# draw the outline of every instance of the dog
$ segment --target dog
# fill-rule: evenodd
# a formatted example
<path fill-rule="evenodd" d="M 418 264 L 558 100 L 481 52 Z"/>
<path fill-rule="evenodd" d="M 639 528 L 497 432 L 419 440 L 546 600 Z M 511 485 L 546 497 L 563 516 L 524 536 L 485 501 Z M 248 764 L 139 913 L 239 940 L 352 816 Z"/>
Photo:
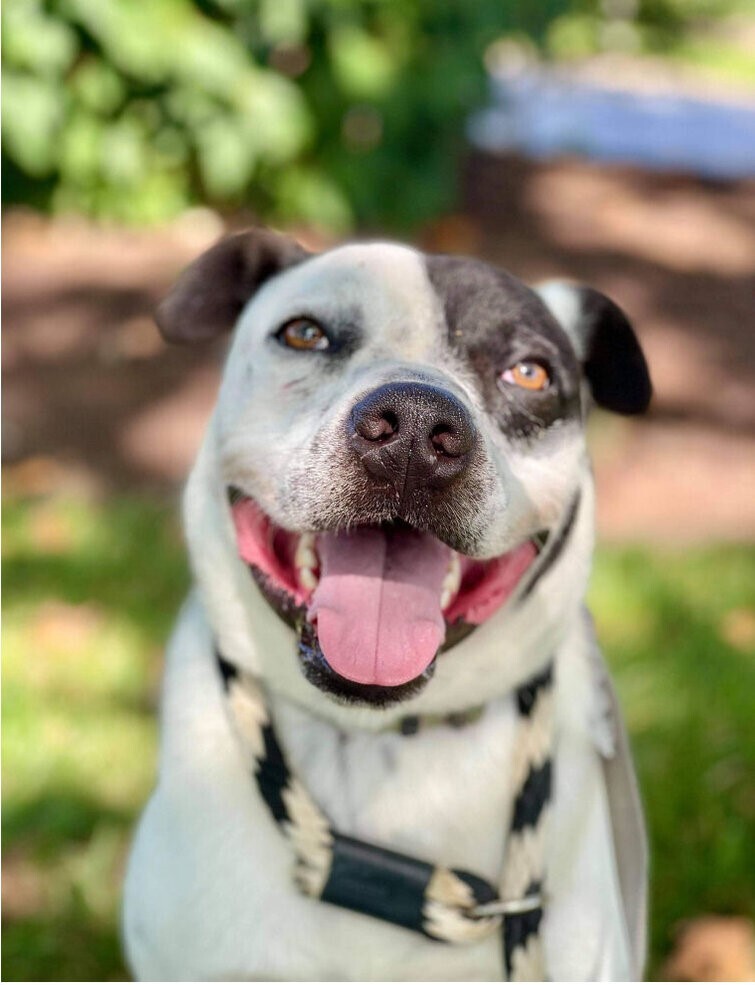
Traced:
<path fill-rule="evenodd" d="M 629 980 L 641 976 L 645 949 L 647 849 L 636 783 L 621 719 L 584 602 L 594 540 L 594 488 L 585 442 L 585 420 L 593 403 L 620 414 L 643 413 L 652 397 L 648 367 L 630 322 L 616 305 L 596 290 L 557 281 L 530 288 L 509 273 L 475 259 L 427 254 L 390 242 L 352 243 L 315 255 L 282 234 L 254 228 L 222 240 L 192 264 L 157 310 L 157 323 L 168 342 L 195 344 L 233 332 L 216 406 L 184 494 L 184 522 L 195 583 L 169 643 L 162 701 L 159 781 L 138 825 L 126 876 L 123 916 L 124 949 L 135 977 L 147 980 L 498 980 L 509 977 L 561 980 Z M 541 788 L 549 824 L 517 832 L 515 789 L 522 694 L 534 680 L 552 684 L 549 699 L 554 780 Z M 533 920 L 543 963 L 506 968 L 500 921 Z M 497 887 L 515 847 L 543 873 L 512 901 L 477 887 Z M 294 881 L 295 861 L 326 846 L 330 871 Z M 440 884 L 451 886 L 446 931 L 428 918 Z M 544 781 L 546 739 L 530 751 L 535 778 Z M 417 879 L 425 902 L 414 905 Z"/>

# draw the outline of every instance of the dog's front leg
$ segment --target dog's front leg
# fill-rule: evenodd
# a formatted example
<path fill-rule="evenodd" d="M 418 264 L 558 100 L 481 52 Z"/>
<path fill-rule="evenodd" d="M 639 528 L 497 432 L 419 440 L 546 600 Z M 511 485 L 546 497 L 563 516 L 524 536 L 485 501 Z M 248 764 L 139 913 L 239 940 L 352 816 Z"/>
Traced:
<path fill-rule="evenodd" d="M 580 623 L 557 658 L 557 732 L 554 797 L 548 872 L 550 901 L 547 905 L 544 928 L 547 967 L 553 980 L 623 981 L 639 979 L 644 961 L 644 894 L 646 859 L 644 836 L 623 729 L 607 676 L 596 661 L 600 659 L 588 620 Z M 634 870 L 641 891 L 628 894 L 623 882 L 628 863 Z M 624 824 L 636 835 L 631 840 L 617 834 L 615 813 L 620 805 Z M 610 772 L 625 774 L 620 791 Z M 624 857 L 630 851 L 633 859 Z"/>

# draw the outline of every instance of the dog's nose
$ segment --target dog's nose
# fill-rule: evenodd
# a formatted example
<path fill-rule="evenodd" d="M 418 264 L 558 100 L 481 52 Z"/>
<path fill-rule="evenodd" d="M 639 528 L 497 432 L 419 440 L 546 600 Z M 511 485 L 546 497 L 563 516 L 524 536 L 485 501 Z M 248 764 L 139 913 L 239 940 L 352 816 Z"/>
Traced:
<path fill-rule="evenodd" d="M 466 470 L 479 437 L 469 412 L 459 400 L 448 391 L 426 384 L 403 382 L 384 385 L 371 392 L 354 406 L 350 418 L 350 441 L 368 474 L 374 479 L 392 484 L 401 497 L 422 486 L 438 489 L 445 487 Z"/>

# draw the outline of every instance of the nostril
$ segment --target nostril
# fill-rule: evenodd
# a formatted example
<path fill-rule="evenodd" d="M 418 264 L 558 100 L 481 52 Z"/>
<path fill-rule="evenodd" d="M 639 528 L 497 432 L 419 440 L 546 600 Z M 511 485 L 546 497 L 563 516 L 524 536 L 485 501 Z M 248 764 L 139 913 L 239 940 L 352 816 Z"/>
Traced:
<path fill-rule="evenodd" d="M 446 424 L 439 424 L 431 431 L 430 439 L 431 444 L 437 455 L 445 457 L 455 458 L 459 457 L 469 450 L 466 443 L 462 440 L 457 432 Z"/>
<path fill-rule="evenodd" d="M 375 442 L 382 442 L 391 438 L 398 432 L 399 424 L 397 415 L 391 411 L 385 411 L 379 414 L 367 414 L 356 422 L 356 430 L 364 439 Z"/>

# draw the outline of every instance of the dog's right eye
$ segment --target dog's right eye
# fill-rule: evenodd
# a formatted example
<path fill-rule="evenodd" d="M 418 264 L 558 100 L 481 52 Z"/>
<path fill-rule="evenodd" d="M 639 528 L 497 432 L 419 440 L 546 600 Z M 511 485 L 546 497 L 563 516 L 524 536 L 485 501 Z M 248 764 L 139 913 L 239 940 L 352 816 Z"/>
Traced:
<path fill-rule="evenodd" d="M 309 318 L 301 317 L 293 319 L 282 326 L 276 337 L 285 346 L 300 350 L 324 350 L 330 347 L 330 341 L 325 331 L 317 322 Z"/>

